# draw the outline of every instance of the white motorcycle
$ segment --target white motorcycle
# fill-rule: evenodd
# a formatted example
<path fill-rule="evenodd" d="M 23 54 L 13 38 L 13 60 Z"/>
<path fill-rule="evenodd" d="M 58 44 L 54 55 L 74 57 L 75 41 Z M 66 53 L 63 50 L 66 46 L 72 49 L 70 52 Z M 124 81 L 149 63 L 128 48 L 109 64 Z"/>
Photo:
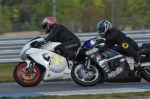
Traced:
<path fill-rule="evenodd" d="M 61 43 L 57 42 L 49 42 L 45 44 L 39 48 L 36 48 L 35 45 L 38 42 L 40 42 L 44 40 L 42 37 L 36 37 L 24 45 L 21 51 L 20 56 L 23 61 L 18 64 L 14 69 L 13 74 L 15 81 L 20 85 L 24 87 L 32 87 L 37 85 L 42 81 L 62 80 L 66 80 L 71 79 L 71 74 L 70 76 L 71 70 L 72 65 L 73 67 L 73 62 L 70 60 L 68 60 L 64 57 L 57 54 L 53 52 L 54 48 Z"/>

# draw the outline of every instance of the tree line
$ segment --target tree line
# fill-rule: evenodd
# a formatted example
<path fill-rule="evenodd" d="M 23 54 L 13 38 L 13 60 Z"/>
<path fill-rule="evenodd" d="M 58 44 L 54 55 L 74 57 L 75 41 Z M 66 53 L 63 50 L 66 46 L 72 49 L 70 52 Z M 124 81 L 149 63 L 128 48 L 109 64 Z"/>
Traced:
<path fill-rule="evenodd" d="M 65 25 L 73 31 L 76 32 L 92 32 L 96 30 L 96 24 L 101 20 L 106 19 L 112 22 L 115 27 L 117 27 L 122 30 L 132 30 L 149 29 L 150 27 L 150 8 L 149 3 L 150 5 L 150 0 L 54 0 L 56 1 L 54 4 L 53 0 L 1 0 L 1 16 L 0 21 L 1 27 L 0 31 L 1 33 L 17 31 L 24 31 L 41 30 L 41 22 L 45 17 L 49 16 L 53 16 L 54 9 L 53 8 L 55 4 L 56 8 L 56 16 L 57 22 Z"/>

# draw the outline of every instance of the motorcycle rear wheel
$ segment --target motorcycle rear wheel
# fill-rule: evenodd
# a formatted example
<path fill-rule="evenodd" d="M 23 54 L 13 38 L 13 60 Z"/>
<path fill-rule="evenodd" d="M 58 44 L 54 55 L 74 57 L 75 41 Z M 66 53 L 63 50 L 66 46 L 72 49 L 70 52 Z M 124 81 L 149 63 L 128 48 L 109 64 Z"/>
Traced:
<path fill-rule="evenodd" d="M 26 69 L 27 63 L 25 62 L 21 62 L 14 68 L 13 75 L 13 76 L 16 82 L 20 85 L 24 87 L 33 87 L 37 85 L 41 82 L 42 78 L 42 74 L 41 69 L 37 66 L 35 64 L 34 69 L 35 70 L 33 70 L 29 72 L 28 73 Z"/>
<path fill-rule="evenodd" d="M 141 74 L 142 78 L 149 82 L 150 82 L 150 67 L 144 67 L 144 69 Z"/>
<path fill-rule="evenodd" d="M 71 70 L 71 76 L 74 82 L 79 85 L 85 87 L 94 86 L 103 81 L 99 81 L 102 80 L 102 75 L 100 71 L 96 66 L 90 65 L 90 69 L 88 70 L 87 71 L 85 67 L 84 69 L 84 62 L 79 62 L 73 66 Z"/>

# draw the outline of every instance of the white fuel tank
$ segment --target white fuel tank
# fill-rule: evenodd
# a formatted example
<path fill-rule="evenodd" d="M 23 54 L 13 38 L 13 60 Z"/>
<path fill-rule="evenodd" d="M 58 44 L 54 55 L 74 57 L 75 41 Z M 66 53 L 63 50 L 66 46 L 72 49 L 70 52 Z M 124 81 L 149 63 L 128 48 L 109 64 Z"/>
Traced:
<path fill-rule="evenodd" d="M 49 42 L 45 44 L 42 46 L 42 50 L 43 49 L 51 51 L 54 51 L 54 48 L 62 43 L 58 42 Z"/>

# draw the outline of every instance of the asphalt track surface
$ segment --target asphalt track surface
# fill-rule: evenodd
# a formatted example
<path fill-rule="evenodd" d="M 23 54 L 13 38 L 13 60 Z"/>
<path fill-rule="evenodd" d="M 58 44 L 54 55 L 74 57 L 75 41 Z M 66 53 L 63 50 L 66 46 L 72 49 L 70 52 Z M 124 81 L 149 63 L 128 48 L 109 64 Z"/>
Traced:
<path fill-rule="evenodd" d="M 35 96 L 52 95 L 68 95 L 85 94 L 101 94 L 118 93 L 133 92 L 137 92 L 150 91 L 150 83 L 143 80 L 141 82 L 137 82 L 123 83 L 110 83 L 106 82 L 102 84 L 99 84 L 95 86 L 91 87 L 82 87 L 76 84 L 72 81 L 68 81 L 52 82 L 42 82 L 38 85 L 34 87 L 23 87 L 19 85 L 15 82 L 9 83 L 0 83 L 0 97 L 6 97 L 8 96 L 16 98 L 24 96 Z"/>

